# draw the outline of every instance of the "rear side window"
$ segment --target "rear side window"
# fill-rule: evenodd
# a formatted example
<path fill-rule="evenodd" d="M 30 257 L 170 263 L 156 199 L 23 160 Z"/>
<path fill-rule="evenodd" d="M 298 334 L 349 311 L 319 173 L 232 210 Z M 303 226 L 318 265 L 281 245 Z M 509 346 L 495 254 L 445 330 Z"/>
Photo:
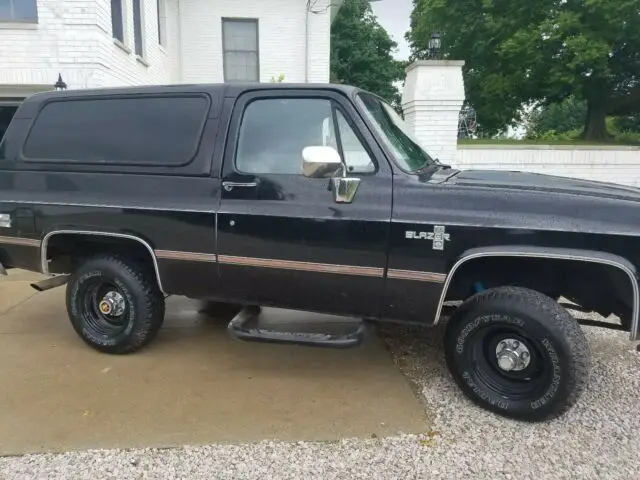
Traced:
<path fill-rule="evenodd" d="M 208 111 L 209 102 L 205 96 L 181 96 L 177 97 L 143 97 L 69 100 L 49 103 L 42 109 L 31 130 L 24 148 L 24 156 L 30 159 L 90 164 L 109 164 L 171 166 L 182 166 L 188 164 L 196 154 Z"/>

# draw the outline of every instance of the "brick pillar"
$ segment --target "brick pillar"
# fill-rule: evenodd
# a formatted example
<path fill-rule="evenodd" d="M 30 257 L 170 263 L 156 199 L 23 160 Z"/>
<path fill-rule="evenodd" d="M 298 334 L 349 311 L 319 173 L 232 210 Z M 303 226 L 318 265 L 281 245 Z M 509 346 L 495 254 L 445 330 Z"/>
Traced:
<path fill-rule="evenodd" d="M 464 85 L 462 71 L 463 61 L 441 60 L 414 61 L 406 70 L 407 75 L 402 100 L 403 110 L 406 122 L 420 141 L 427 152 L 441 160 L 443 163 L 455 165 L 457 157 L 457 139 L 459 114 L 465 98 Z"/>

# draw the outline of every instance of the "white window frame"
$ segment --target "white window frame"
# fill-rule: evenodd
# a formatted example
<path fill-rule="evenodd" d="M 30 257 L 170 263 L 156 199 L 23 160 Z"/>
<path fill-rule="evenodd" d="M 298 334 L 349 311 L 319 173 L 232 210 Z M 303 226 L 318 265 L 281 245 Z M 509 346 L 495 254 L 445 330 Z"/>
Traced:
<path fill-rule="evenodd" d="M 8 17 L 0 17 L 0 23 L 11 23 L 34 24 L 38 24 L 38 9 L 37 0 L 9 0 L 10 10 L 13 13 Z M 20 2 L 25 3 L 23 2 L 30 1 L 34 4 L 35 8 L 35 18 L 25 19 L 15 19 L 15 5 Z"/>

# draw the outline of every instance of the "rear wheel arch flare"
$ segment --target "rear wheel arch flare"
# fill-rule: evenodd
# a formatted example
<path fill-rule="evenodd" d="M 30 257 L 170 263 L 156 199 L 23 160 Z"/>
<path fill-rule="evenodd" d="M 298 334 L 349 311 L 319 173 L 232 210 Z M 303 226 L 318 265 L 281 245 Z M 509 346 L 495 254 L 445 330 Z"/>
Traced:
<path fill-rule="evenodd" d="M 157 261 L 154 250 L 150 244 L 145 240 L 137 236 L 130 234 L 107 232 L 80 230 L 54 230 L 47 233 L 43 238 L 41 243 L 40 252 L 41 272 L 45 274 L 49 274 L 49 269 L 47 257 L 48 253 L 47 249 L 51 238 L 57 235 L 80 235 L 101 237 L 108 238 L 114 238 L 122 240 L 129 240 L 137 243 L 143 247 L 149 253 L 152 263 L 158 286 L 161 292 L 165 293 L 162 285 L 159 267 Z"/>

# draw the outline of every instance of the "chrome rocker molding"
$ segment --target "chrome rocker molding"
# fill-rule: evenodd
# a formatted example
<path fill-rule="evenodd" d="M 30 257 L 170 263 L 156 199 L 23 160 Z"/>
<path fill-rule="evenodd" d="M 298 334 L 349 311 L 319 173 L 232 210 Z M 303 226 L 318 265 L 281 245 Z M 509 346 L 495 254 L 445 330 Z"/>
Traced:
<path fill-rule="evenodd" d="M 55 235 L 60 234 L 95 235 L 93 236 L 113 237 L 127 239 L 136 241 L 143 245 L 148 251 L 151 256 L 155 270 L 158 287 L 163 294 L 166 294 L 162 286 L 158 263 L 153 248 L 144 240 L 133 235 L 125 234 L 94 231 L 74 230 L 54 230 L 46 234 L 42 240 L 40 253 L 41 257 L 41 270 L 43 274 L 49 275 L 49 271 L 47 259 L 47 247 L 49 239 Z"/>
<path fill-rule="evenodd" d="M 638 332 L 640 300 L 640 289 L 633 265 L 629 261 L 622 257 L 608 253 L 584 250 L 546 249 L 535 247 L 526 248 L 520 247 L 510 249 L 508 246 L 482 249 L 472 249 L 465 253 L 453 266 L 449 272 L 445 281 L 434 320 L 434 325 L 439 322 L 441 313 L 448 289 L 457 270 L 465 263 L 471 260 L 484 257 L 522 257 L 577 261 L 602 264 L 618 268 L 626 273 L 631 281 L 633 292 L 633 304 L 630 335 L 630 340 L 634 341 L 639 338 Z"/>

